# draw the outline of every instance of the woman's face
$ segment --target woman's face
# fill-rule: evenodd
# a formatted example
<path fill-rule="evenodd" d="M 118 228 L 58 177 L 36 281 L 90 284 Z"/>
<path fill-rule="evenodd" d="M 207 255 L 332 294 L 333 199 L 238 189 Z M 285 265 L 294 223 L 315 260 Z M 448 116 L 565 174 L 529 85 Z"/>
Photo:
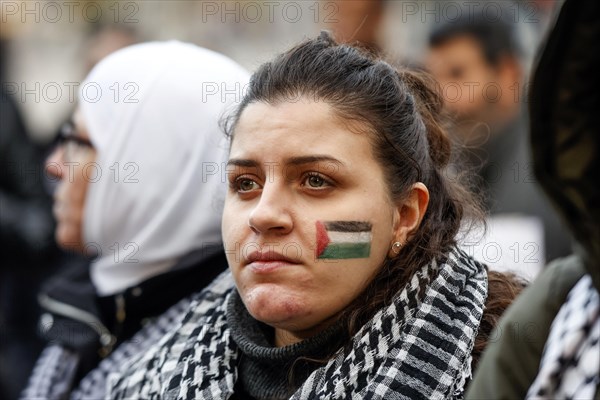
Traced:
<path fill-rule="evenodd" d="M 89 139 L 85 123 L 81 113 L 77 110 L 73 117 L 73 128 L 71 135 L 75 138 L 84 140 L 78 142 L 71 140 L 66 141 L 62 146 L 58 146 L 46 161 L 46 172 L 59 180 L 58 184 L 54 193 L 54 203 L 53 212 L 57 222 L 55 234 L 57 242 L 61 247 L 85 253 L 85 246 L 82 232 L 84 208 L 90 175 L 95 173 L 95 169 L 88 167 L 96 160 L 96 152 L 92 147 L 81 144 Z"/>
<path fill-rule="evenodd" d="M 351 130 L 337 119 L 328 103 L 304 101 L 272 105 L 252 102 L 243 112 L 236 128 L 228 166 L 229 189 L 225 205 L 222 229 L 227 258 L 243 302 L 253 317 L 276 328 L 276 344 L 292 343 L 313 335 L 330 324 L 337 314 L 359 295 L 380 268 L 394 241 L 399 240 L 398 227 L 401 211 L 390 198 L 384 178 L 384 171 L 373 156 L 368 134 Z"/>

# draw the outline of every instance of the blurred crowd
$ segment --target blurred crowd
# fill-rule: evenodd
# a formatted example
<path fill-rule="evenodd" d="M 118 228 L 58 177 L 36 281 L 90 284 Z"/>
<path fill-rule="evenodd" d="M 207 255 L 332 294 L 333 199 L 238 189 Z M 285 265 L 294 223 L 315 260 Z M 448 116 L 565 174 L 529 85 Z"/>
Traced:
<path fill-rule="evenodd" d="M 109 105 L 102 111 L 107 122 L 96 122 L 85 109 L 78 109 L 76 94 L 96 65 L 115 51 L 135 44 L 172 39 L 192 43 L 226 56 L 252 72 L 262 63 L 303 38 L 316 37 L 321 29 L 328 29 L 339 42 L 358 45 L 398 66 L 430 72 L 444 101 L 443 112 L 453 147 L 460 150 L 460 157 L 452 159 L 446 173 L 457 179 L 466 179 L 486 213 L 484 226 L 466 220 L 459 242 L 465 253 L 496 271 L 511 272 L 532 283 L 549 262 L 570 255 L 577 247 L 565 222 L 537 183 L 530 134 L 529 100 L 532 68 L 561 8 L 563 1 L 484 1 L 476 2 L 353 0 L 325 0 L 301 2 L 234 1 L 22 2 L 1 0 L 1 29 L 0 205 L 2 260 L 0 271 L 0 399 L 17 399 L 25 388 L 40 354 L 48 344 L 60 344 L 58 318 L 74 300 L 96 298 L 96 304 L 83 304 L 79 311 L 89 330 L 70 340 L 93 357 L 81 356 L 76 363 L 69 354 L 55 352 L 56 362 L 81 370 L 70 379 L 78 381 L 102 359 L 144 326 L 148 318 L 158 315 L 208 283 L 228 266 L 210 245 L 220 244 L 220 220 L 205 217 L 193 208 L 214 209 L 219 190 L 206 186 L 202 196 L 185 192 L 184 182 L 193 182 L 186 171 L 199 165 L 194 157 L 184 160 L 181 154 L 207 146 L 193 129 L 201 130 L 210 117 L 194 114 L 176 121 L 152 122 L 133 113 L 125 118 L 127 104 L 114 111 Z M 92 218 L 84 233 L 104 250 L 111 248 L 108 259 L 96 257 L 76 243 L 80 232 L 72 234 L 55 220 L 62 210 L 52 201 L 63 180 L 71 181 L 71 171 L 52 168 L 99 140 L 108 155 L 119 150 L 88 133 L 94 129 L 115 130 L 108 122 L 119 117 L 149 132 L 160 123 L 166 132 L 185 123 L 191 131 L 175 149 L 165 150 L 159 139 L 139 132 L 138 145 L 146 154 L 131 155 L 151 164 L 154 153 L 180 163 L 162 180 L 136 187 L 138 197 L 161 189 L 160 201 L 170 205 L 167 212 L 153 204 L 120 202 L 129 195 L 96 185 L 93 202 L 79 218 Z M 158 243 L 174 235 L 186 256 L 169 263 L 155 263 L 141 272 L 125 265 L 113 278 L 110 265 L 119 253 L 110 246 L 120 247 L 120 258 L 148 256 L 144 250 L 123 247 L 132 239 L 125 234 L 131 231 L 136 245 Z M 135 70 L 121 79 L 115 69 L 113 85 L 102 86 L 112 96 L 137 98 L 136 87 L 126 85 L 131 76 L 154 83 L 151 72 L 162 60 L 147 57 L 148 69 Z M 107 208 L 115 220 L 134 218 L 146 209 L 156 220 L 138 229 L 134 221 L 114 232 L 102 222 Z M 213 55 L 198 55 L 198 65 L 209 64 L 209 73 L 232 69 L 244 86 L 247 74 Z M 97 159 L 107 173 L 136 177 L 134 167 Z M 200 156 L 220 167 L 227 159 L 216 148 Z M 84 114 L 89 132 L 82 133 L 77 114 Z M 168 88 L 156 88 L 164 101 L 170 94 Z M 84 202 L 87 183 L 82 183 L 82 198 L 68 200 Z M 157 104 L 148 114 L 159 113 L 166 106 Z M 100 353 L 89 338 L 100 337 Z M 205 246 L 195 253 L 199 236 Z M 96 76 L 86 82 L 98 83 L 105 78 Z M 162 303 L 152 304 L 152 295 L 162 298 Z M 140 315 L 132 323 L 125 314 Z M 93 321 L 94 314 L 107 317 Z"/>

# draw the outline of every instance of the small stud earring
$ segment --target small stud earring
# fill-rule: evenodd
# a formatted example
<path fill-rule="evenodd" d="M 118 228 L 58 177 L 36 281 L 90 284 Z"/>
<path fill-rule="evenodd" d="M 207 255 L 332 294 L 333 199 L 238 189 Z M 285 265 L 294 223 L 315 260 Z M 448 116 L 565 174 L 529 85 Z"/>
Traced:
<path fill-rule="evenodd" d="M 398 241 L 393 243 L 391 248 L 394 253 L 394 254 L 398 255 L 402 247 L 402 243 Z"/>

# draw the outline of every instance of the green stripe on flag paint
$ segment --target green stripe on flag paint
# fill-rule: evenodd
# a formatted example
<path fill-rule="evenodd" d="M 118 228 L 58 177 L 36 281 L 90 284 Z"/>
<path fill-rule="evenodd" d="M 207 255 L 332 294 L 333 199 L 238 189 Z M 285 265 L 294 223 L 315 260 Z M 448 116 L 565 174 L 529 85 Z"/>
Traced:
<path fill-rule="evenodd" d="M 367 243 L 330 243 L 325 249 L 319 256 L 318 259 L 341 259 L 364 258 L 368 258 L 370 254 L 370 248 L 371 242 Z"/>

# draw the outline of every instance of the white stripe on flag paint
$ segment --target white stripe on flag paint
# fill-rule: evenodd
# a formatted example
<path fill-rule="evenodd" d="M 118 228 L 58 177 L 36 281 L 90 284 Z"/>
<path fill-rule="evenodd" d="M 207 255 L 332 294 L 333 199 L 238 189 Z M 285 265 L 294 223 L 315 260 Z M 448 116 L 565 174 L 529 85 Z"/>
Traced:
<path fill-rule="evenodd" d="M 371 241 L 371 231 L 353 232 L 329 231 L 327 233 L 331 243 L 367 243 Z"/>

